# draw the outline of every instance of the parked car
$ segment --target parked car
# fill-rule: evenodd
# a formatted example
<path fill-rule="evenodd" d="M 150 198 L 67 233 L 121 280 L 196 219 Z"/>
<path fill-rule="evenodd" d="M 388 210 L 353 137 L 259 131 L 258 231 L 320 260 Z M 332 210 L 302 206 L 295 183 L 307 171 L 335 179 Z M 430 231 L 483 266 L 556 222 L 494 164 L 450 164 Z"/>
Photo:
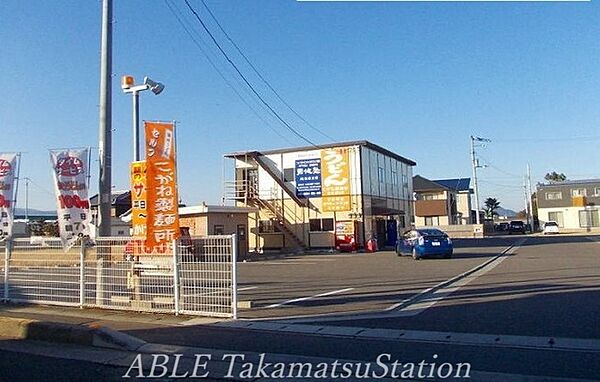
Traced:
<path fill-rule="evenodd" d="M 544 235 L 549 234 L 558 234 L 559 232 L 559 226 L 557 222 L 555 221 L 548 221 L 544 223 L 543 228 L 543 233 Z"/>
<path fill-rule="evenodd" d="M 509 234 L 518 233 L 525 234 L 526 230 L 525 225 L 522 221 L 511 221 L 509 225 Z"/>
<path fill-rule="evenodd" d="M 507 222 L 502 222 L 497 224 L 496 229 L 498 231 L 502 231 L 504 232 L 509 230 L 509 223 Z"/>
<path fill-rule="evenodd" d="M 436 228 L 419 228 L 408 231 L 397 241 L 396 252 L 399 257 L 404 254 L 411 255 L 416 261 L 427 256 L 442 256 L 445 258 L 451 258 L 453 251 L 453 245 L 452 241 L 446 233 Z"/>

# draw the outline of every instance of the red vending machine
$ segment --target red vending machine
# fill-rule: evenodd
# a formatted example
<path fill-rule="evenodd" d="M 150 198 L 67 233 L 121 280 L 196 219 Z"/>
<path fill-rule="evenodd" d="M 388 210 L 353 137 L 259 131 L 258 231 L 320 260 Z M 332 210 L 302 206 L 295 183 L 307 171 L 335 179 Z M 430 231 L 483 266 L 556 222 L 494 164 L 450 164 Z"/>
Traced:
<path fill-rule="evenodd" d="M 335 246 L 337 250 L 344 251 L 357 251 L 357 222 L 352 220 L 347 221 L 337 221 L 335 229 Z"/>

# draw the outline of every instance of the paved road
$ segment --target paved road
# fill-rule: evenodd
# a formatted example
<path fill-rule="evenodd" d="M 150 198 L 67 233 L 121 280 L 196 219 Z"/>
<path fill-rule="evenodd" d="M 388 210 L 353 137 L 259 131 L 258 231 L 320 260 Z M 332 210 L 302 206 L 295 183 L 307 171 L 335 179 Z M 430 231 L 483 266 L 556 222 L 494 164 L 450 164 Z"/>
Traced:
<path fill-rule="evenodd" d="M 517 241 L 516 236 L 481 240 L 456 240 L 455 256 L 451 259 L 431 259 L 416 261 L 409 256 L 398 257 L 394 252 L 388 251 L 374 253 L 318 255 L 240 264 L 239 271 L 240 300 L 252 301 L 254 308 L 240 312 L 242 318 L 269 318 L 285 316 L 315 315 L 339 312 L 365 312 L 387 309 L 421 291 L 455 276 L 489 260 Z"/>

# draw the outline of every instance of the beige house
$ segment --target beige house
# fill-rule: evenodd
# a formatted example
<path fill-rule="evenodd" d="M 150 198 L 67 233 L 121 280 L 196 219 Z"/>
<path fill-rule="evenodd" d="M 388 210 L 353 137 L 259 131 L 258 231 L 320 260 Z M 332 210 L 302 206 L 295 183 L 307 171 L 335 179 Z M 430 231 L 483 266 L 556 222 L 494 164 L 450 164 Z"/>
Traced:
<path fill-rule="evenodd" d="M 415 226 L 419 227 L 426 226 L 435 226 L 464 225 L 472 223 L 471 195 L 473 191 L 469 188 L 470 178 L 445 179 L 441 180 L 430 180 L 418 175 L 413 178 L 413 184 L 415 195 Z"/>
<path fill-rule="evenodd" d="M 256 208 L 248 208 L 229 206 L 221 206 L 207 205 L 203 204 L 198 206 L 179 207 L 180 227 L 188 227 L 191 236 L 226 235 L 236 234 L 238 241 L 238 256 L 245 256 L 248 252 L 248 215 L 258 212 Z"/>
<path fill-rule="evenodd" d="M 395 244 L 399 231 L 410 225 L 412 214 L 412 168 L 416 163 L 382 147 L 366 141 L 353 141 L 324 145 L 264 151 L 245 151 L 224 155 L 234 161 L 234 180 L 226 183 L 224 199 L 234 202 L 236 206 L 258 208 L 258 213 L 249 215 L 248 221 L 250 250 L 261 252 L 271 250 L 296 250 L 310 248 L 338 248 L 344 240 L 361 248 L 370 237 L 377 238 L 381 247 Z"/>

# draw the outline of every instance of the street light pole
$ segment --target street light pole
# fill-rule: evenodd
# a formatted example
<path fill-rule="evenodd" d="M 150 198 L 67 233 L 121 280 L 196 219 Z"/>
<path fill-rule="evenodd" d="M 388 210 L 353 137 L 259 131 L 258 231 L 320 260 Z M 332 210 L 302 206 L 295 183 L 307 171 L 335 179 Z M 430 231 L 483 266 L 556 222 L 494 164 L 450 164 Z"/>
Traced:
<path fill-rule="evenodd" d="M 156 82 L 146 77 L 144 79 L 144 83 L 140 85 L 135 85 L 133 76 L 123 76 L 121 84 L 122 90 L 126 93 L 132 93 L 133 119 L 133 161 L 140 161 L 140 145 L 139 108 L 139 94 L 141 91 L 150 90 L 156 95 L 160 94 L 164 90 L 164 86 L 162 83 Z"/>
<path fill-rule="evenodd" d="M 133 105 L 133 161 L 139 161 L 140 159 L 139 146 L 140 148 L 139 141 L 139 93 L 140 92 L 136 91 L 132 93 Z"/>

